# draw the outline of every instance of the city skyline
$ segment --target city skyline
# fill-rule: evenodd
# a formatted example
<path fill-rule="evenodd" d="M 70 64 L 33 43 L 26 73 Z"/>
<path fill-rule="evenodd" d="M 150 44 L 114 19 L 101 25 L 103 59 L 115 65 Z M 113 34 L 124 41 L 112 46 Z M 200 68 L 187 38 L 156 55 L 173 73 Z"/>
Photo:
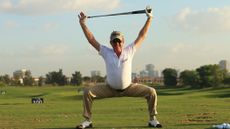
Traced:
<path fill-rule="evenodd" d="M 228 38 L 230 30 L 230 0 L 225 0 L 219 1 L 215 0 L 211 1 L 207 0 L 200 1 L 198 0 L 188 1 L 174 0 L 176 1 L 162 0 L 128 0 L 124 1 L 120 0 L 96 0 L 92 1 L 88 0 L 81 1 L 77 0 L 54 0 L 0 0 L 0 58 L 1 62 L 0 67 L 0 75 L 8 74 L 11 75 L 15 70 L 24 68 L 31 70 L 33 76 L 44 76 L 49 72 L 63 69 L 63 73 L 69 76 L 75 71 L 79 71 L 85 76 L 89 76 L 91 70 L 100 70 L 103 76 L 105 73 L 105 66 L 103 60 L 98 54 L 87 42 L 78 22 L 77 14 L 82 10 L 88 15 L 92 15 L 119 12 L 142 9 L 149 5 L 153 8 L 153 13 L 154 17 L 151 28 L 146 39 L 141 47 L 136 52 L 133 62 L 133 72 L 142 70 L 146 64 L 154 64 L 157 70 L 161 71 L 165 68 L 173 68 L 182 70 L 187 69 L 195 69 L 203 65 L 210 64 L 217 64 L 221 60 L 230 60 L 229 50 L 230 46 L 230 38 Z M 119 30 L 123 32 L 125 36 L 126 45 L 134 41 L 139 31 L 143 25 L 146 19 L 146 15 L 136 15 L 134 16 L 123 16 L 106 18 L 90 19 L 86 22 L 88 26 L 100 43 L 109 46 L 109 35 L 114 30 Z"/>
<path fill-rule="evenodd" d="M 163 70 L 156 69 L 155 65 L 153 64 L 145 64 L 145 66 L 143 66 L 138 72 L 137 70 L 135 71 L 132 70 L 132 74 L 134 74 L 135 76 L 146 77 L 144 76 L 153 77 L 162 77 L 162 73 L 160 73 L 164 70 L 162 69 Z M 213 63 L 220 66 L 220 68 L 224 69 L 228 71 L 229 74 L 230 72 L 230 62 L 227 60 L 220 60 L 219 62 Z M 98 76 L 106 76 L 106 73 L 105 73 L 100 70 L 89 70 L 89 74 L 85 75 L 84 74 L 81 76 L 91 76 L 89 77 Z M 24 69 L 20 69 L 14 70 L 12 75 L 10 74 L 6 74 L 12 76 L 14 76 L 14 73 L 20 71 L 29 71 L 32 76 L 33 76 L 33 73 L 30 69 L 22 68 Z M 185 70 L 194 70 L 198 68 L 199 67 L 192 69 L 177 69 L 172 67 L 168 67 L 166 68 L 171 68 L 175 69 L 179 72 L 181 72 Z M 41 76 L 46 77 L 44 76 L 50 72 L 54 72 L 53 71 L 49 71 L 47 72 L 43 75 L 34 76 L 35 77 L 39 77 Z M 74 71 L 69 75 L 66 76 L 68 77 L 72 76 L 72 74 L 76 71 Z M 65 75 L 66 75 L 63 69 L 62 70 L 64 74 Z M 58 71 L 59 69 L 55 70 L 54 71 Z M 203 64 L 206 65 L 210 65 L 208 64 Z M 82 74 L 80 70 L 79 72 Z M 152 72 L 154 73 L 151 73 Z"/>

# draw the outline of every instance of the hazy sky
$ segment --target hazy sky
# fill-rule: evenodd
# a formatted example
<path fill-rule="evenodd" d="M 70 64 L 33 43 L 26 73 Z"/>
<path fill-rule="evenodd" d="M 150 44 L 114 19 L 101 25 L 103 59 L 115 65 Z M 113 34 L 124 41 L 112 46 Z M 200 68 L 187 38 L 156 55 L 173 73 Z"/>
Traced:
<path fill-rule="evenodd" d="M 104 74 L 105 65 L 102 59 L 98 54 L 88 43 L 83 34 L 78 21 L 77 14 L 82 10 L 88 15 L 104 14 L 109 13 L 128 11 L 143 9 L 149 4 L 153 9 L 154 19 L 150 30 L 146 39 L 135 55 L 133 63 L 133 71 L 136 72 L 143 70 L 146 64 L 154 64 L 157 70 L 162 70 L 167 67 L 175 68 L 180 70 L 197 68 L 202 65 L 218 63 L 222 59 L 230 60 L 230 4 L 230 0 L 0 0 L 0 75 L 7 74 L 12 75 L 13 71 L 24 68 L 31 70 L 33 76 L 40 76 L 52 71 L 58 71 L 59 68 L 63 69 L 64 74 L 69 76 L 76 71 L 80 71 L 84 75 L 90 75 L 90 70 L 99 70 Z M 130 16 L 123 16 L 102 18 L 88 19 L 87 24 L 90 29 L 101 44 L 109 45 L 109 39 L 110 33 L 114 30 L 119 30 L 124 33 L 126 44 L 133 42 L 146 20 L 146 15 L 132 15 Z"/>

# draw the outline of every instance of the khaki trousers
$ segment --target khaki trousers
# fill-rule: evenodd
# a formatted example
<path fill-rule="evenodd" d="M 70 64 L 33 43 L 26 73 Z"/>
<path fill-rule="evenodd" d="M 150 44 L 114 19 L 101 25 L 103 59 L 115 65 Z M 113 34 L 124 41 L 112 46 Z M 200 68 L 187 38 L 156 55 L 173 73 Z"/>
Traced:
<path fill-rule="evenodd" d="M 148 87 L 148 86 L 135 83 L 134 83 L 130 85 L 130 86 L 123 90 L 117 90 L 112 88 L 108 85 L 104 84 L 91 87 L 84 88 L 83 99 L 83 104 L 84 110 L 83 115 L 86 119 L 90 120 L 91 119 L 92 111 L 91 113 L 93 99 L 95 98 L 99 99 L 113 97 L 121 97 L 125 96 L 130 97 L 145 97 L 147 100 L 149 115 L 151 121 L 155 116 L 157 113 L 156 109 L 157 103 L 157 95 L 155 89 L 151 87 Z"/>

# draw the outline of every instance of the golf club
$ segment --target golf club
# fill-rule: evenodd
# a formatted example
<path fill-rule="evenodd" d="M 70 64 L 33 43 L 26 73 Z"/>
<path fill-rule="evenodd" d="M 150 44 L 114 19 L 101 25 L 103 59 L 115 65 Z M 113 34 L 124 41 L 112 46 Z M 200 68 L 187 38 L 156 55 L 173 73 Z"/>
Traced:
<path fill-rule="evenodd" d="M 127 12 L 118 13 L 108 14 L 101 15 L 87 16 L 87 18 L 92 18 L 105 17 L 112 16 L 125 15 L 138 14 L 142 14 L 146 13 L 146 12 L 145 8 L 144 10 L 139 10 Z M 151 13 L 152 9 L 151 7 L 147 7 L 147 12 L 150 13 Z"/>

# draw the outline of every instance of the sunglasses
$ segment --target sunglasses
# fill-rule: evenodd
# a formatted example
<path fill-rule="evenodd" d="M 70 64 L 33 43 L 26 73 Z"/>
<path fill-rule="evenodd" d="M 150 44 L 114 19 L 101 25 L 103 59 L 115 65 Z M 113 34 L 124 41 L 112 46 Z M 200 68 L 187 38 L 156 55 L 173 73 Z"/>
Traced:
<path fill-rule="evenodd" d="M 112 40 L 112 43 L 116 44 L 114 43 L 119 43 L 120 45 L 121 41 L 122 40 L 115 38 L 117 39 Z"/>

